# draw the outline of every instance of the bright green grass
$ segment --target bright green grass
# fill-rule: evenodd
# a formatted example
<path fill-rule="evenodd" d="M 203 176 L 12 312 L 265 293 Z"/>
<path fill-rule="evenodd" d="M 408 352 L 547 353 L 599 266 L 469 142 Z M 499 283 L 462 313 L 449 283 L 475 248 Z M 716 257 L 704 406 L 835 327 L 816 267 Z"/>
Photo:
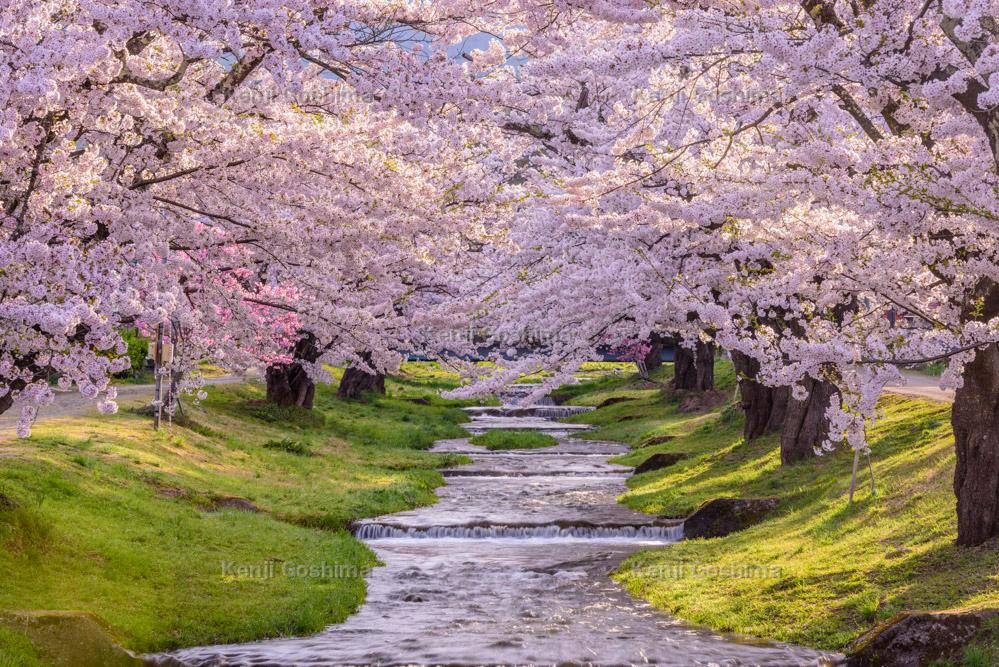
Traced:
<path fill-rule="evenodd" d="M 951 488 L 954 464 L 949 405 L 893 396 L 883 399 L 884 418 L 870 432 L 876 495 L 872 495 L 866 465 L 862 467 L 855 504 L 846 501 L 853 455 L 844 450 L 792 467 L 781 467 L 775 435 L 747 444 L 741 438 L 742 416 L 732 404 L 704 414 L 681 414 L 669 392 L 645 386 L 632 375 L 572 387 L 574 403 L 595 404 L 613 395 L 637 398 L 573 418 L 598 425 L 587 437 L 618 440 L 635 445 L 654 435 L 674 434 L 674 441 L 634 450 L 616 460 L 633 466 L 657 451 L 684 452 L 689 457 L 669 468 L 632 477 L 621 501 L 638 510 L 671 517 L 683 517 L 704 502 L 717 497 L 780 497 L 781 503 L 774 516 L 759 525 L 724 538 L 693 540 L 639 553 L 624 564 L 616 576 L 633 593 L 690 622 L 715 629 L 839 650 L 877 623 L 902 610 L 936 610 L 999 603 L 999 546 L 992 544 L 972 549 L 956 547 L 955 499 Z"/>
<path fill-rule="evenodd" d="M 483 446 L 492 451 L 501 450 L 532 449 L 549 447 L 557 444 L 557 440 L 551 435 L 535 431 L 497 430 L 489 431 L 471 438 L 471 444 Z"/>
<path fill-rule="evenodd" d="M 669 385 L 672 378 L 672 364 L 666 364 L 652 374 L 651 381 L 642 380 L 634 372 L 604 377 L 594 381 L 565 386 L 557 391 L 555 396 L 570 405 L 598 405 L 610 399 L 630 398 L 593 412 L 581 413 L 565 420 L 569 422 L 593 424 L 596 428 L 580 433 L 578 437 L 599 440 L 613 440 L 638 445 L 641 440 L 657 435 L 672 434 L 679 429 L 687 429 L 708 419 L 709 415 L 702 413 L 679 414 L 678 409 L 686 394 L 672 391 Z M 735 385 L 735 375 L 730 363 L 718 360 L 715 367 L 715 385 L 720 395 L 732 395 Z"/>
<path fill-rule="evenodd" d="M 39 655 L 26 636 L 12 629 L 0 626 L 0 667 L 43 667 L 47 664 Z"/>
<path fill-rule="evenodd" d="M 206 643 L 242 641 L 271 636 L 312 633 L 351 614 L 364 598 L 364 572 L 376 564 L 373 554 L 344 530 L 353 519 L 390 513 L 435 502 L 434 489 L 444 482 L 436 469 L 465 459 L 422 452 L 436 439 L 462 437 L 465 416 L 455 403 L 436 398 L 437 388 L 454 385 L 453 379 L 437 370 L 408 366 L 403 377 L 388 383 L 389 396 L 365 402 L 337 400 L 334 387 L 318 388 L 315 411 L 276 409 L 263 404 L 263 386 L 256 384 L 213 386 L 202 406 L 187 405 L 188 426 L 152 431 L 150 419 L 125 410 L 114 416 L 53 419 L 36 424 L 31 439 L 0 445 L 0 492 L 18 502 L 18 509 L 0 511 L 0 610 L 77 610 L 93 612 L 109 624 L 116 639 L 132 650 L 149 651 Z M 229 496 L 248 499 L 262 512 L 207 511 Z M 326 566 L 326 577 L 283 576 L 285 565 Z M 0 635 L 0 655 L 12 655 L 14 638 Z"/>

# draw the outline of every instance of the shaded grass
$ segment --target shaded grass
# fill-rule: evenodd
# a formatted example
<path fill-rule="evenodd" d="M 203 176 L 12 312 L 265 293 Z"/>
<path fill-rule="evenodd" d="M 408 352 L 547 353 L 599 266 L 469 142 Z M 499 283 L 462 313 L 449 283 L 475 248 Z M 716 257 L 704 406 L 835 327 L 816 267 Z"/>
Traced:
<path fill-rule="evenodd" d="M 556 445 L 558 441 L 551 435 L 534 431 L 498 430 L 489 431 L 471 438 L 471 444 L 483 446 L 492 451 L 501 450 L 532 449 L 550 447 Z"/>
<path fill-rule="evenodd" d="M 636 445 L 647 438 L 659 435 L 672 435 L 687 431 L 713 417 L 716 411 L 682 413 L 679 409 L 688 393 L 673 391 L 670 386 L 673 368 L 671 364 L 665 364 L 653 373 L 649 381 L 643 380 L 635 373 L 608 376 L 592 381 L 567 386 L 558 390 L 558 398 L 570 405 L 599 405 L 611 399 L 629 398 L 592 412 L 581 413 L 563 421 L 592 424 L 595 428 L 580 434 L 576 437 L 599 440 L 611 440 Z M 729 363 L 719 360 L 715 367 L 716 386 L 719 392 L 733 392 L 736 383 L 734 371 Z"/>
<path fill-rule="evenodd" d="M 882 400 L 884 416 L 869 432 L 876 493 L 862 474 L 855 504 L 846 501 L 853 455 L 843 450 L 790 467 L 781 466 L 776 435 L 748 443 L 742 441 L 742 414 L 731 404 L 700 415 L 681 414 L 668 392 L 645 387 L 633 376 L 576 386 L 573 402 L 593 405 L 611 396 L 629 395 L 636 398 L 572 418 L 598 426 L 586 436 L 638 444 L 655 435 L 674 435 L 673 440 L 627 453 L 614 460 L 633 466 L 656 452 L 684 452 L 689 457 L 668 468 L 634 476 L 620 501 L 637 510 L 665 516 L 685 516 L 707 500 L 720 497 L 778 497 L 781 503 L 773 516 L 759 525 L 723 538 L 691 540 L 636 554 L 615 575 L 631 592 L 686 620 L 720 630 L 838 650 L 876 624 L 903 610 L 934 610 L 999 603 L 999 546 L 993 543 L 975 548 L 956 547 L 956 508 L 952 488 L 954 462 L 949 405 L 889 395 Z"/>
<path fill-rule="evenodd" d="M 315 410 L 276 409 L 263 403 L 263 388 L 260 384 L 214 385 L 201 406 L 187 405 L 185 423 L 155 433 L 146 418 L 125 409 L 111 417 L 70 417 L 39 422 L 30 439 L 5 444 L 0 472 L 0 492 L 17 506 L 0 508 L 0 567 L 4 572 L 0 610 L 76 610 L 93 612 L 108 623 L 116 639 L 128 648 L 144 652 L 190 645 L 312 633 L 351 614 L 364 598 L 364 573 L 377 564 L 372 553 L 344 530 L 351 521 L 436 502 L 434 489 L 444 482 L 436 469 L 459 462 L 462 457 L 423 452 L 436 439 L 466 436 L 460 403 L 436 398 L 436 388 L 455 380 L 432 369 L 388 383 L 389 395 L 366 402 L 338 400 L 334 387 L 318 387 Z M 326 577 L 284 576 L 284 566 L 313 566 Z M 214 510 L 226 499 L 241 499 L 261 511 Z M 7 654 L 13 638 L 0 638 L 0 654 Z"/>
<path fill-rule="evenodd" d="M 26 636 L 12 629 L 0 626 L 0 667 L 44 667 L 46 664 Z"/>

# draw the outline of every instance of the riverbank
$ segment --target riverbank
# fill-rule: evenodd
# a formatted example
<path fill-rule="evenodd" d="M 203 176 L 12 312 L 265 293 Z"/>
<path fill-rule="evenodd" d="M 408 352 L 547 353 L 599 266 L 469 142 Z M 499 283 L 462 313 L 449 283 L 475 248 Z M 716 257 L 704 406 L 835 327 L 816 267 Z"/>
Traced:
<path fill-rule="evenodd" d="M 315 410 L 276 409 L 263 403 L 263 385 L 255 383 L 210 387 L 203 405 L 185 407 L 189 421 L 154 433 L 149 418 L 130 410 L 142 402 L 126 402 L 119 414 L 107 417 L 71 416 L 41 421 L 29 440 L 7 440 L 0 448 L 0 565 L 5 575 L 0 594 L 0 611 L 67 610 L 91 612 L 108 625 L 113 638 L 132 651 L 143 652 L 200 644 L 312 633 L 351 614 L 365 598 L 364 574 L 376 564 L 373 554 L 344 529 L 355 519 L 395 512 L 436 502 L 434 491 L 444 481 L 437 469 L 464 460 L 460 456 L 424 452 L 437 439 L 464 436 L 462 404 L 437 398 L 439 389 L 453 386 L 454 378 L 425 365 L 407 365 L 402 375 L 387 381 L 389 396 L 367 403 L 338 400 L 334 387 L 319 387 Z M 23 636 L 9 628 L 0 632 L 0 655 L 27 655 Z"/>
<path fill-rule="evenodd" d="M 316 635 L 245 644 L 192 647 L 159 658 L 188 665 L 651 665 L 682 667 L 693 665 L 819 666 L 830 657 L 805 647 L 743 641 L 690 627 L 630 596 L 608 576 L 625 558 L 648 545 L 673 543 L 682 536 L 677 527 L 622 506 L 615 500 L 624 490 L 629 468 L 607 463 L 608 457 L 628 452 L 625 445 L 576 439 L 579 431 L 551 421 L 555 407 L 524 406 L 513 393 L 505 395 L 506 415 L 476 409 L 466 428 L 471 432 L 518 434 L 542 432 L 557 443 L 548 447 L 493 450 L 465 438 L 438 441 L 433 450 L 468 456 L 471 462 L 448 471 L 437 504 L 357 523 L 357 533 L 384 564 L 370 572 L 366 603 L 344 623 L 333 625 Z"/>
<path fill-rule="evenodd" d="M 789 468 L 781 468 L 776 435 L 747 444 L 741 438 L 742 417 L 731 399 L 708 411 L 681 412 L 682 397 L 630 375 L 566 387 L 561 396 L 570 404 L 606 406 L 570 419 L 598 427 L 581 437 L 626 442 L 634 450 L 615 461 L 635 466 L 657 452 L 687 455 L 673 466 L 631 477 L 621 502 L 636 510 L 670 517 L 684 517 L 709 499 L 778 497 L 778 509 L 762 523 L 723 538 L 691 540 L 634 555 L 614 576 L 634 594 L 685 620 L 718 630 L 802 644 L 828 650 L 841 650 L 866 631 L 902 611 L 954 609 L 975 606 L 999 606 L 999 548 L 995 545 L 972 548 L 956 547 L 955 501 L 951 487 L 954 461 L 949 404 L 889 395 L 881 401 L 885 416 L 870 433 L 875 494 L 863 469 L 855 504 L 847 503 L 852 454 L 843 450 Z M 964 664 L 990 664 L 998 654 L 993 636 L 980 637 Z M 720 394 L 733 398 L 734 380 L 729 365 L 718 364 Z M 653 379 L 666 384 L 670 371 L 664 368 Z M 662 442 L 641 448 L 655 438 Z"/>

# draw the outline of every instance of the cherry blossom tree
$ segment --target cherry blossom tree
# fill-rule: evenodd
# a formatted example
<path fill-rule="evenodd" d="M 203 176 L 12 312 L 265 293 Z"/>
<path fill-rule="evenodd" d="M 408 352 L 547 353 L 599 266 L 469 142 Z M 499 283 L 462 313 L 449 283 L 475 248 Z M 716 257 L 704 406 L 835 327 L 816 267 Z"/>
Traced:
<path fill-rule="evenodd" d="M 53 399 L 50 376 L 115 410 L 109 376 L 126 364 L 119 328 L 175 322 L 187 347 L 178 365 L 207 357 L 230 368 L 266 365 L 273 400 L 306 406 L 328 363 L 350 365 L 362 380 L 395 368 L 404 351 L 468 350 L 450 337 L 455 329 L 486 328 L 496 343 L 543 331 L 547 347 L 516 359 L 501 345 L 502 367 L 463 391 L 490 391 L 527 371 L 555 370 L 546 385 L 563 381 L 605 341 L 678 341 L 677 388 L 709 389 L 714 345 L 729 350 L 739 370 L 749 438 L 781 427 L 782 459 L 788 464 L 845 442 L 860 455 L 883 388 L 908 364 L 948 360 L 942 383 L 958 388 L 953 417 L 957 454 L 958 540 L 975 545 L 999 533 L 999 259 L 999 5 L 996 0 L 551 1 L 323 2 L 11 0 L 0 20 L 0 288 L 0 411 L 20 405 L 24 435 L 38 408 Z M 898 327 L 900 313 L 919 326 Z"/>
<path fill-rule="evenodd" d="M 521 66 L 524 85 L 512 91 L 510 131 L 537 140 L 529 178 L 537 198 L 523 207 L 520 237 L 514 235 L 509 290 L 496 316 L 522 321 L 550 319 L 553 327 L 573 331 L 573 342 L 554 345 L 547 356 L 523 361 L 522 370 L 545 363 L 569 367 L 583 357 L 582 348 L 609 329 L 622 338 L 648 336 L 653 330 L 686 332 L 685 339 L 715 340 L 739 358 L 747 382 L 791 390 L 783 411 L 778 397 L 756 402 L 768 412 L 753 430 L 783 421 L 786 462 L 844 441 L 863 453 L 866 425 L 877 416 L 877 400 L 886 383 L 899 380 L 898 366 L 949 358 L 943 383 L 959 387 L 954 410 L 960 543 L 975 544 L 999 534 L 999 484 L 995 481 L 999 314 L 996 307 L 997 255 L 996 201 L 997 3 L 985 0 L 961 2 L 883 0 L 860 3 L 807 0 L 800 2 L 671 2 L 653 19 L 599 17 L 573 26 L 559 52 Z M 900 312 L 922 324 L 905 330 L 893 321 Z M 787 441 L 807 446 L 791 452 Z"/>
<path fill-rule="evenodd" d="M 50 375 L 94 398 L 109 391 L 108 375 L 121 369 L 123 348 L 117 330 L 127 323 L 150 329 L 167 320 L 179 323 L 194 352 L 231 368 L 290 361 L 288 352 L 303 332 L 315 337 L 319 351 L 308 370 L 321 376 L 321 362 L 367 359 L 388 367 L 405 346 L 407 313 L 425 292 L 440 288 L 433 255 L 476 233 L 477 216 L 459 213 L 471 201 L 487 214 L 505 155 L 492 125 L 477 125 L 486 91 L 474 71 L 481 57 L 455 58 L 445 47 L 481 30 L 504 30 L 511 18 L 525 37 L 553 11 L 513 2 L 496 12 L 476 13 L 473 3 L 451 2 L 418 8 L 395 2 L 332 3 L 303 0 L 276 3 L 44 1 L 7 3 L 0 24 L 0 154 L 0 198 L 5 212 L 0 227 L 0 327 L 0 409 L 23 405 L 20 433 L 25 434 L 38 406 L 51 402 Z"/>

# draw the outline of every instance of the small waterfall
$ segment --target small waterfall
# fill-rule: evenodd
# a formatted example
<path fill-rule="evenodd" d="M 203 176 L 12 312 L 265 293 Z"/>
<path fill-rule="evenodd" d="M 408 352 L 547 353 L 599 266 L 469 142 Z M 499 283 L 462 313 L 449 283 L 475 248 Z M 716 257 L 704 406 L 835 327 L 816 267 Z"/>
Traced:
<path fill-rule="evenodd" d="M 516 405 L 476 407 L 466 408 L 466 412 L 476 417 L 530 417 L 554 420 L 592 411 L 596 408 L 589 406 L 559 406 L 552 404 L 539 404 L 529 406 L 520 406 Z"/>
<path fill-rule="evenodd" d="M 625 479 L 630 475 L 626 470 L 617 470 L 555 471 L 542 470 L 538 471 L 481 470 L 476 469 L 470 470 L 459 469 L 443 469 L 439 471 L 444 478 L 470 477 L 512 478 L 535 477 L 595 477 L 606 478 L 618 477 Z"/>
<path fill-rule="evenodd" d="M 520 409 L 530 413 L 522 416 L 528 416 L 549 419 L 559 419 L 591 411 L 596 408 L 588 406 L 556 406 L 553 404 L 549 406 L 538 403 L 538 406 L 525 408 Z M 520 415 L 510 415 L 514 417 Z"/>
<path fill-rule="evenodd" d="M 503 400 L 504 404 L 517 405 L 521 404 L 525 397 L 537 390 L 537 385 L 531 384 L 518 384 L 509 386 L 497 395 Z M 538 405 L 555 405 L 554 401 L 550 396 L 546 396 L 539 399 L 535 404 Z"/>
<path fill-rule="evenodd" d="M 564 527 L 556 525 L 530 526 L 442 526 L 402 528 L 378 523 L 364 523 L 356 526 L 354 530 L 355 537 L 364 540 L 373 540 L 391 538 L 407 538 L 424 539 L 447 538 L 478 539 L 503 538 L 528 539 L 532 538 L 629 539 L 650 539 L 674 542 L 683 539 L 683 523 L 669 526 L 574 526 Z"/>

